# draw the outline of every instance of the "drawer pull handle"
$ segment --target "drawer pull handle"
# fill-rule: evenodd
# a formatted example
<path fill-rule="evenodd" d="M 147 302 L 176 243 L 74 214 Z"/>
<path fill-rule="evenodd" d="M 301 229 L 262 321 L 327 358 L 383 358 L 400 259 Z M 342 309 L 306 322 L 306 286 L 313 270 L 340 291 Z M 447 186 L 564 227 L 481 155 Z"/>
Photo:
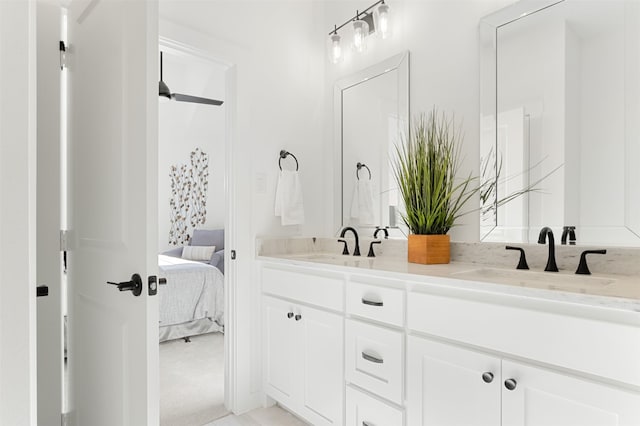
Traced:
<path fill-rule="evenodd" d="M 368 361 L 379 364 L 381 364 L 385 361 L 381 358 L 379 358 L 371 355 L 364 352 L 362 352 L 362 358 Z"/>
<path fill-rule="evenodd" d="M 505 388 L 511 391 L 515 390 L 517 386 L 517 381 L 514 379 L 508 379 L 504 382 Z"/>
<path fill-rule="evenodd" d="M 302 317 L 300 314 L 296 314 L 295 316 L 295 320 L 298 321 L 300 321 Z"/>
<path fill-rule="evenodd" d="M 294 313 L 292 312 L 288 312 L 287 314 L 287 318 L 291 319 L 294 315 Z"/>
<path fill-rule="evenodd" d="M 383 302 L 382 301 L 378 302 L 379 301 L 373 301 L 362 298 L 362 302 L 363 304 L 372 306 L 381 307 L 383 306 Z"/>
<path fill-rule="evenodd" d="M 486 372 L 482 374 L 482 380 L 486 383 L 490 383 L 493 381 L 494 377 L 493 373 L 489 372 Z"/>
<path fill-rule="evenodd" d="M 374 426 L 374 424 L 366 421 L 363 421 L 362 424 L 362 426 Z"/>

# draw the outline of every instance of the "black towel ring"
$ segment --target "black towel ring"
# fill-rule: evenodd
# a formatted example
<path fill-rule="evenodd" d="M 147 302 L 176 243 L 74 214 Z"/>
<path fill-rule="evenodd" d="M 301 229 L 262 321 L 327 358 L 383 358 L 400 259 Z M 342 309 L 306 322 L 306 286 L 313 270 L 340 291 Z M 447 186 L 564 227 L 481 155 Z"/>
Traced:
<path fill-rule="evenodd" d="M 358 181 L 359 179 L 359 173 L 360 169 L 364 167 L 365 168 L 367 169 L 369 176 L 369 180 L 371 180 L 371 172 L 369 168 L 363 163 L 358 162 L 356 168 L 357 166 L 356 174 Z"/>
<path fill-rule="evenodd" d="M 298 171 L 299 166 L 298 161 L 294 154 L 291 153 L 285 150 L 281 150 L 279 156 L 279 167 L 281 171 L 282 169 L 281 164 L 281 160 L 285 158 L 290 155 L 291 156 L 293 157 L 296 163 L 296 171 Z"/>

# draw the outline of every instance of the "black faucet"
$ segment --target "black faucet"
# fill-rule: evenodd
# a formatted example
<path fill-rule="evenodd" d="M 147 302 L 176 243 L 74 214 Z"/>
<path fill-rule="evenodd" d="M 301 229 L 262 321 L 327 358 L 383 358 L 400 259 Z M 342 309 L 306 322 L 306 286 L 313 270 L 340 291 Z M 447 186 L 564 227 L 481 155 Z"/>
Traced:
<path fill-rule="evenodd" d="M 548 261 L 544 271 L 554 272 L 558 272 L 555 257 L 555 242 L 552 230 L 548 227 L 543 227 L 540 232 L 538 242 L 540 244 L 545 244 L 548 234 L 549 242 Z"/>
<path fill-rule="evenodd" d="M 341 232 L 340 234 L 340 238 L 344 238 L 347 231 L 352 231 L 354 235 L 355 239 L 355 247 L 353 255 L 356 256 L 360 256 L 359 241 L 359 237 L 356 230 L 352 227 L 345 227 Z"/>
<path fill-rule="evenodd" d="M 388 227 L 377 227 L 373 235 L 374 238 L 378 238 L 377 237 L 378 232 L 382 231 L 384 234 L 384 238 L 387 239 L 388 239 L 389 234 L 388 229 Z"/>
<path fill-rule="evenodd" d="M 563 228 L 563 232 L 561 238 L 561 245 L 566 245 L 567 243 L 567 235 L 569 238 L 569 244 L 571 245 L 575 245 L 576 241 L 575 226 L 564 226 Z"/>

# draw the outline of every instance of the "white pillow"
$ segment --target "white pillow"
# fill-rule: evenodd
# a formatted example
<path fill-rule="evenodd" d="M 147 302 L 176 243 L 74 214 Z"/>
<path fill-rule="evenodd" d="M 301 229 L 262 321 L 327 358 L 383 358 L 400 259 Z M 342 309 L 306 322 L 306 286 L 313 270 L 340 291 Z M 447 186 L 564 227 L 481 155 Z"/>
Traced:
<path fill-rule="evenodd" d="M 183 246 L 182 257 L 184 259 L 199 261 L 209 261 L 215 251 L 216 246 Z"/>

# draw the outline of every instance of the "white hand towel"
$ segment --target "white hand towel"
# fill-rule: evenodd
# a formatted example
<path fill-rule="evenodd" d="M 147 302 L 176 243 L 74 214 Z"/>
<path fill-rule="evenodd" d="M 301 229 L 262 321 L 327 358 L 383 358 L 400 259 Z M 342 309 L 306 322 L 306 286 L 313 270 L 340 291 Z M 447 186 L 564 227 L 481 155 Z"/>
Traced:
<path fill-rule="evenodd" d="M 355 185 L 351 209 L 351 217 L 357 219 L 360 225 L 374 225 L 375 223 L 373 191 L 372 191 L 371 180 L 357 180 Z"/>
<path fill-rule="evenodd" d="M 297 171 L 283 170 L 280 173 L 277 185 L 275 199 L 275 216 L 281 216 L 281 225 L 296 225 L 304 223 L 304 212 L 302 190 L 298 173 Z"/>

